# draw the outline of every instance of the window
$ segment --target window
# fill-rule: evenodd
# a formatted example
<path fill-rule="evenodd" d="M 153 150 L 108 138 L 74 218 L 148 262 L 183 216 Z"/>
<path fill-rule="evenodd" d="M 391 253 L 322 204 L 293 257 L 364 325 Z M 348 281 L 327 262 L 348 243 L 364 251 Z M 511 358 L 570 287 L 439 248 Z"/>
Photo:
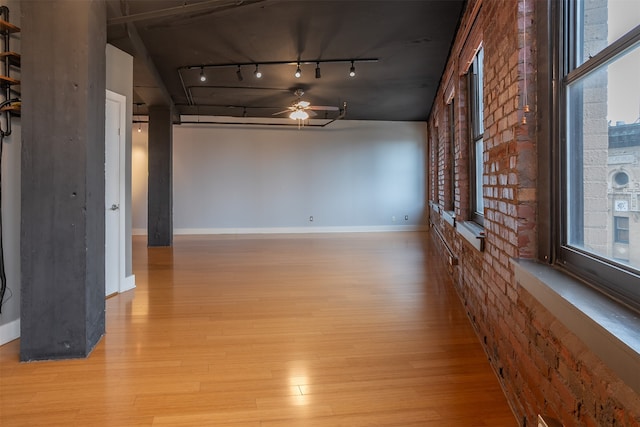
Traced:
<path fill-rule="evenodd" d="M 455 199 L 455 108 L 454 99 L 452 99 L 448 105 L 449 144 L 448 166 L 447 164 L 449 175 L 449 202 L 446 207 L 448 211 L 454 211 Z"/>
<path fill-rule="evenodd" d="M 629 243 L 629 217 L 620 217 L 616 216 L 614 219 L 614 241 L 618 243 L 622 243 L 627 244 Z"/>
<path fill-rule="evenodd" d="M 431 183 L 430 181 L 431 189 L 431 193 L 430 195 L 431 199 L 434 203 L 438 203 L 439 191 L 439 136 L 438 127 L 434 126 L 432 129 L 430 142 L 431 172 Z"/>
<path fill-rule="evenodd" d="M 468 75 L 469 76 L 470 140 L 470 184 L 471 220 L 483 226 L 484 218 L 483 189 L 483 161 L 484 147 L 483 138 L 484 134 L 483 101 L 483 51 L 481 47 L 476 54 L 470 67 Z"/>
<path fill-rule="evenodd" d="M 562 18 L 560 27 L 565 33 L 558 42 L 563 48 L 557 64 L 562 77 L 559 95 L 558 124 L 560 132 L 557 139 L 560 153 L 557 200 L 560 216 L 558 223 L 557 261 L 576 274 L 598 285 L 607 292 L 635 306 L 640 308 L 640 201 L 640 188 L 626 188 L 623 193 L 608 189 L 627 187 L 630 177 L 623 172 L 612 173 L 612 165 L 633 164 L 635 158 L 640 158 L 640 60 L 640 2 L 625 2 L 614 0 L 599 0 L 586 2 L 566 0 L 560 8 Z M 622 262 L 615 252 L 620 249 L 617 243 L 629 244 L 628 259 Z M 611 176 L 613 180 L 612 187 L 608 181 Z"/>
<path fill-rule="evenodd" d="M 629 182 L 629 176 L 624 172 L 617 172 L 614 176 L 614 180 L 615 186 L 619 188 L 623 188 L 627 186 Z"/>

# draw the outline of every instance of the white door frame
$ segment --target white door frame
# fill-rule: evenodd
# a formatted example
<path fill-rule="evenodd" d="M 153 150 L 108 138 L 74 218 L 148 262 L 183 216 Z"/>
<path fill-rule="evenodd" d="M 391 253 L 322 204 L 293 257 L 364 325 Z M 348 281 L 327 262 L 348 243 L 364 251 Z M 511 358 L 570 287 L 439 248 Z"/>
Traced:
<path fill-rule="evenodd" d="M 118 286 L 115 288 L 118 293 L 128 289 L 126 285 L 125 268 L 125 255 L 126 251 L 125 242 L 125 214 L 129 208 L 126 204 L 125 189 L 125 160 L 126 138 L 126 97 L 106 89 L 106 102 L 112 101 L 120 105 L 119 129 L 118 133 L 119 147 L 119 158 L 117 164 L 108 164 L 105 157 L 105 174 L 108 169 L 113 170 L 117 168 L 117 173 L 119 189 L 119 201 L 110 202 L 119 206 L 117 211 L 119 218 L 118 237 L 117 276 Z M 107 254 L 105 250 L 105 277 L 106 275 L 106 268 Z M 105 205 L 105 218 L 110 207 Z M 108 230 L 105 222 L 105 233 L 114 231 Z"/>

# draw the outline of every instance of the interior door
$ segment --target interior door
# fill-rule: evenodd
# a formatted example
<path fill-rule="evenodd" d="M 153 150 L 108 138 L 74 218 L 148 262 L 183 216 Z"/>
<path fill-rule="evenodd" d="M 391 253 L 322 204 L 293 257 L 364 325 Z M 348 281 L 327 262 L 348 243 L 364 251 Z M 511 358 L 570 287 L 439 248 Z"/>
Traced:
<path fill-rule="evenodd" d="M 122 205 L 121 201 L 124 194 L 121 170 L 122 145 L 126 104 L 126 97 L 107 90 L 105 116 L 105 292 L 108 296 L 119 292 L 124 275 L 124 222 Z"/>

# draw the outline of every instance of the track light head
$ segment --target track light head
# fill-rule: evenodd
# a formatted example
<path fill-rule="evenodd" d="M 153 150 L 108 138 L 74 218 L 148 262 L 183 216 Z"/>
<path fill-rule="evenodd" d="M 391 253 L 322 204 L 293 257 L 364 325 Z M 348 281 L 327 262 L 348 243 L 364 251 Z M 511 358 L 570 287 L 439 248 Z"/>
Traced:
<path fill-rule="evenodd" d="M 296 71 L 294 75 L 296 78 L 300 78 L 302 74 L 301 72 L 300 65 L 298 62 Z"/>
<path fill-rule="evenodd" d="M 315 78 L 317 79 L 321 78 L 321 73 L 319 63 L 318 61 L 316 64 L 315 74 Z"/>
<path fill-rule="evenodd" d="M 356 73 L 354 63 L 354 61 L 351 61 L 351 65 L 349 73 L 350 78 L 351 77 L 355 77 Z"/>
<path fill-rule="evenodd" d="M 259 65 L 257 63 L 255 69 L 254 73 L 255 77 L 259 79 L 260 78 L 262 77 L 262 73 L 259 69 Z"/>
<path fill-rule="evenodd" d="M 207 79 L 207 78 L 204 72 L 204 67 L 201 67 L 200 77 L 199 77 L 201 82 L 205 82 Z"/>
<path fill-rule="evenodd" d="M 243 81 L 243 78 L 241 70 L 241 66 L 239 64 L 236 73 L 238 81 Z"/>

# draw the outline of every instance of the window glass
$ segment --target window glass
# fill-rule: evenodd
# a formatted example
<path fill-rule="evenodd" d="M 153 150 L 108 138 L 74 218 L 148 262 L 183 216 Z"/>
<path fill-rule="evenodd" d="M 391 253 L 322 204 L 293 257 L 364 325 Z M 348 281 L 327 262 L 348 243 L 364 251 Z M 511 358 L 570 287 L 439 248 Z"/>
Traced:
<path fill-rule="evenodd" d="M 559 121 L 563 136 L 558 139 L 561 171 L 557 198 L 560 215 L 558 229 L 557 262 L 617 298 L 640 309 L 640 78 L 640 1 L 604 0 L 565 0 L 561 9 L 564 33 L 558 43 L 564 48 L 558 61 L 561 75 Z"/>
<path fill-rule="evenodd" d="M 455 101 L 453 98 L 448 106 L 449 128 L 450 141 L 449 146 L 449 177 L 450 181 L 449 196 L 450 202 L 448 208 L 451 212 L 454 210 L 455 200 L 455 138 L 456 134 L 455 123 Z"/>
<path fill-rule="evenodd" d="M 474 58 L 471 70 L 472 74 L 472 99 L 473 105 L 472 122 L 473 138 L 481 137 L 484 132 L 483 107 L 483 49 L 480 49 Z"/>
<path fill-rule="evenodd" d="M 636 0 L 591 0 L 578 2 L 576 17 L 578 30 L 576 36 L 576 47 L 577 65 L 580 65 L 603 50 L 638 25 L 638 18 L 640 14 L 640 1 Z"/>
<path fill-rule="evenodd" d="M 483 49 L 479 49 L 474 59 L 469 71 L 471 109 L 470 113 L 471 145 L 470 167 L 471 187 L 471 202 L 472 220 L 482 225 L 484 215 L 483 192 L 483 159 L 484 149 L 483 138 L 484 134 L 483 103 Z"/>
<path fill-rule="evenodd" d="M 482 138 L 481 138 L 475 142 L 475 202 L 475 212 L 480 215 L 483 215 L 484 211 L 483 194 L 483 160 L 484 146 Z"/>
<path fill-rule="evenodd" d="M 568 143 L 567 168 L 567 244 L 604 258 L 613 259 L 613 244 L 612 237 L 617 234 L 608 229 L 613 225 L 612 217 L 617 213 L 639 212 L 638 199 L 640 189 L 635 187 L 628 191 L 622 184 L 627 175 L 623 172 L 612 173 L 621 167 L 640 170 L 637 165 L 640 153 L 640 78 L 640 44 L 622 53 L 611 62 L 599 67 L 568 85 L 567 116 Z M 640 221 L 633 220 L 627 232 L 638 237 L 629 239 L 631 256 L 628 262 L 636 268 L 640 268 Z M 621 137 L 630 140 L 622 146 L 611 141 Z M 618 88 L 616 82 L 625 81 L 624 90 Z M 626 78 L 629 69 L 633 70 L 635 78 Z"/>
<path fill-rule="evenodd" d="M 609 173 L 614 169 L 623 166 L 634 168 L 640 158 L 640 124 L 638 120 L 640 101 L 640 78 L 628 79 L 624 77 L 631 68 L 636 76 L 640 76 L 640 46 L 636 46 L 630 51 L 616 58 L 610 64 L 605 64 L 568 85 L 567 114 L 568 119 L 567 192 L 569 199 L 567 205 L 567 218 L 568 244 L 602 257 L 612 258 L 612 233 L 608 228 L 613 222 L 610 218 L 617 212 L 638 212 L 638 191 L 615 191 L 620 185 L 620 176 Z M 622 129 L 631 142 L 621 149 L 610 146 L 610 139 Z M 629 260 L 633 266 L 640 267 L 640 223 L 636 221 L 632 227 L 639 235 L 631 252 L 638 252 L 638 256 Z M 614 91 L 616 80 L 624 80 L 627 84 L 624 92 Z"/>

